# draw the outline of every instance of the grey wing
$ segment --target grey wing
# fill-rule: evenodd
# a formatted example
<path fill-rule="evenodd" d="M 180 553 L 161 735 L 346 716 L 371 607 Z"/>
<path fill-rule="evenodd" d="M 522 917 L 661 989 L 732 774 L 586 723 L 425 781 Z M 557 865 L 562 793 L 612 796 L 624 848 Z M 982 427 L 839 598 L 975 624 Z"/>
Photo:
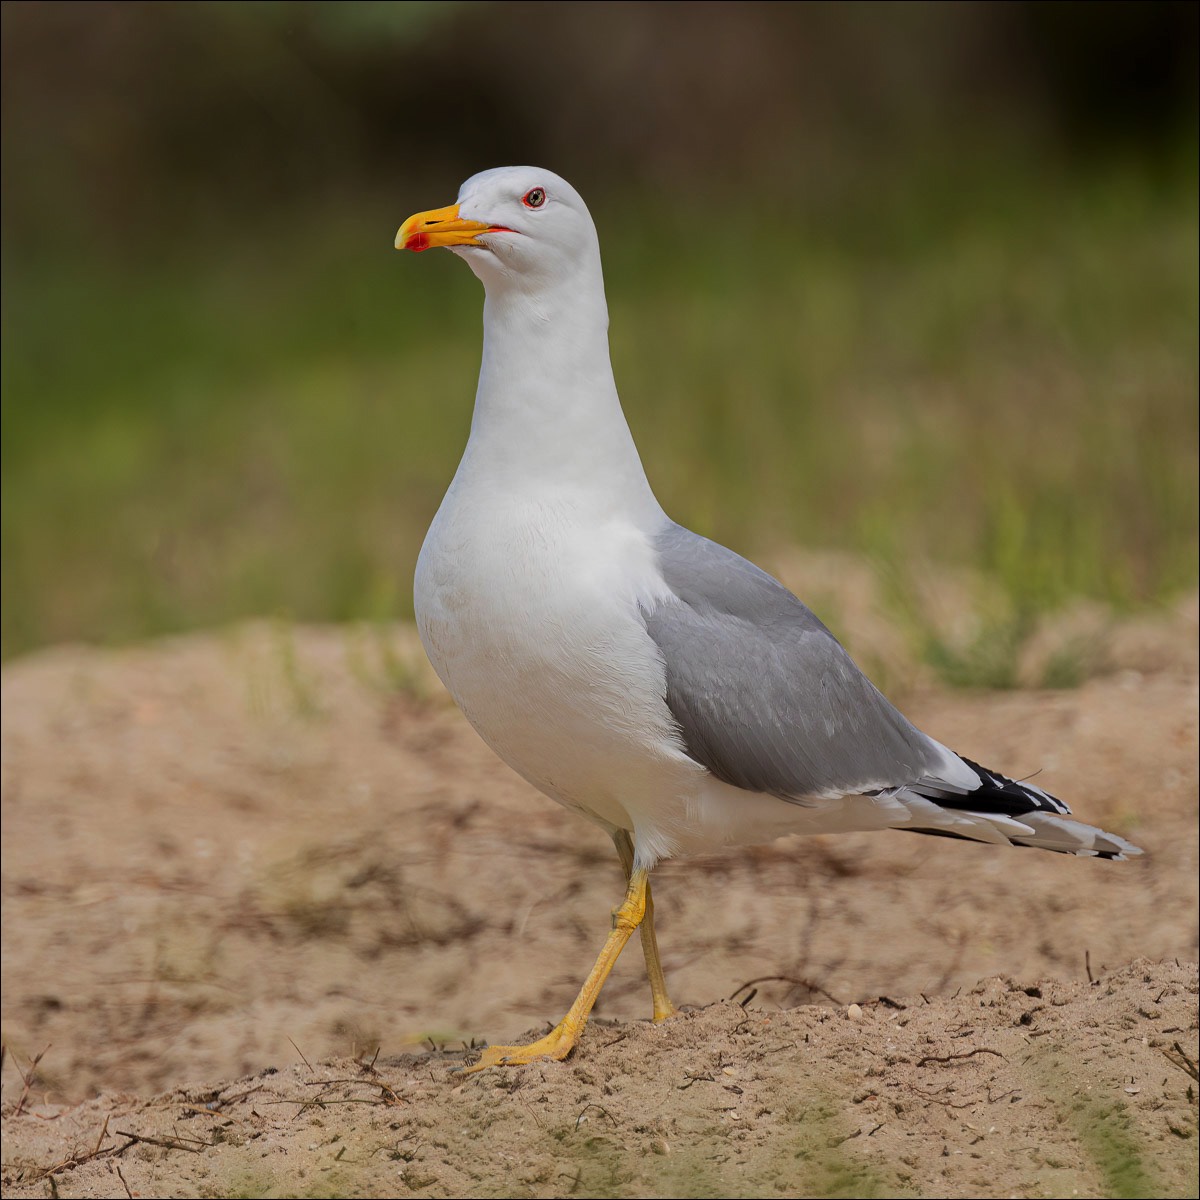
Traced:
<path fill-rule="evenodd" d="M 735 553 L 672 523 L 654 538 L 661 571 L 673 596 L 642 612 L 646 625 L 666 664 L 667 702 L 678 724 L 689 755 L 729 785 L 790 799 L 868 792 L 942 779 L 956 792 L 979 786 L 977 779 L 956 756 L 912 726 L 862 674 L 843 647 L 809 609 L 777 581 Z"/>

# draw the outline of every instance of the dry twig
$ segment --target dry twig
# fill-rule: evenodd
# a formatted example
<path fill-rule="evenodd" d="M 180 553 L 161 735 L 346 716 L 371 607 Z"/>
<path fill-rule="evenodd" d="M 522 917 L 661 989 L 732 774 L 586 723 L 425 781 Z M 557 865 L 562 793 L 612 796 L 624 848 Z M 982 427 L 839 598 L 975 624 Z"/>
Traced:
<path fill-rule="evenodd" d="M 113 1165 L 129 1200 L 133 1200 L 133 1194 L 124 1176 L 118 1163 L 114 1163 Z"/>
<path fill-rule="evenodd" d="M 312 1065 L 291 1037 L 289 1035 L 288 1040 L 299 1055 L 310 1072 L 314 1073 Z"/>
<path fill-rule="evenodd" d="M 970 1058 L 980 1054 L 989 1054 L 1004 1059 L 1004 1055 L 993 1049 L 980 1047 L 966 1052 L 944 1056 L 927 1056 L 919 1060 L 916 1065 L 920 1067 L 932 1063 L 945 1064 Z"/>
<path fill-rule="evenodd" d="M 1197 1062 L 1191 1058 L 1183 1049 L 1177 1040 L 1170 1050 L 1161 1051 L 1170 1063 L 1190 1075 L 1193 1080 L 1200 1081 Z"/>
<path fill-rule="evenodd" d="M 22 1079 L 24 1086 L 13 1115 L 17 1117 L 21 1115 L 29 1095 L 38 1065 L 45 1054 L 50 1048 L 52 1044 L 49 1044 L 31 1060 L 27 1072 L 22 1070 L 17 1063 L 17 1069 Z M 14 1053 L 14 1062 L 16 1062 L 16 1057 Z"/>
<path fill-rule="evenodd" d="M 843 1003 L 821 986 L 803 978 L 783 975 L 769 975 L 752 979 L 743 983 L 730 995 L 729 1000 L 733 1001 L 741 992 L 758 984 L 766 982 L 787 982 L 797 987 L 802 987 L 824 996 L 833 1004 L 839 1006 Z"/>

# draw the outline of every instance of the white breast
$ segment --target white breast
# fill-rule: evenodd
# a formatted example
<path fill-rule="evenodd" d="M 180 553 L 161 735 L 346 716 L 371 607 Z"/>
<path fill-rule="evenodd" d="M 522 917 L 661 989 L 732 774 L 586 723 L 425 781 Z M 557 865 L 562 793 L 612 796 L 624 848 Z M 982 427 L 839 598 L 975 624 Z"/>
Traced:
<path fill-rule="evenodd" d="M 647 538 L 625 515 L 596 513 L 587 494 L 562 488 L 497 496 L 495 490 L 472 487 L 459 478 L 448 493 L 427 536 L 416 567 L 415 602 L 419 634 L 436 671 L 477 731 L 508 764 L 550 797 L 609 826 L 631 829 L 681 812 L 703 771 L 682 752 L 665 700 L 665 669 L 640 617 L 637 604 L 649 602 L 665 588 Z"/>

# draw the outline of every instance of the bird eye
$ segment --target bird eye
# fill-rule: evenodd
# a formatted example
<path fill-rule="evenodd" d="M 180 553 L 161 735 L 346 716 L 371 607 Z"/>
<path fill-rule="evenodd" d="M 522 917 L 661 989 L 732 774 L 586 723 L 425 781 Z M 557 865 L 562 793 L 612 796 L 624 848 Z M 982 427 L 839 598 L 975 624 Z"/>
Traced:
<path fill-rule="evenodd" d="M 523 196 L 522 202 L 527 208 L 534 209 L 540 208 L 545 203 L 546 195 L 544 188 L 537 187 L 532 189 Z"/>

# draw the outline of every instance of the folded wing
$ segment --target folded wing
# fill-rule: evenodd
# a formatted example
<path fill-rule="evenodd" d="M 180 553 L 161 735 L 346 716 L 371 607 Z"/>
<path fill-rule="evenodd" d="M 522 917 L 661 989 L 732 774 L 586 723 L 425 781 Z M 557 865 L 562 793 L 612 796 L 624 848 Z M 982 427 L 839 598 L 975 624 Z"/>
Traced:
<path fill-rule="evenodd" d="M 660 567 L 670 595 L 643 609 L 645 624 L 665 663 L 667 700 L 688 754 L 726 784 L 804 805 L 851 795 L 870 795 L 895 804 L 897 828 L 1113 858 L 1139 852 L 1123 839 L 1067 818 L 1068 805 L 1040 789 L 987 770 L 954 753 L 914 727 L 867 679 L 833 635 L 800 600 L 773 578 L 732 551 L 672 523 L 654 539 Z"/>

